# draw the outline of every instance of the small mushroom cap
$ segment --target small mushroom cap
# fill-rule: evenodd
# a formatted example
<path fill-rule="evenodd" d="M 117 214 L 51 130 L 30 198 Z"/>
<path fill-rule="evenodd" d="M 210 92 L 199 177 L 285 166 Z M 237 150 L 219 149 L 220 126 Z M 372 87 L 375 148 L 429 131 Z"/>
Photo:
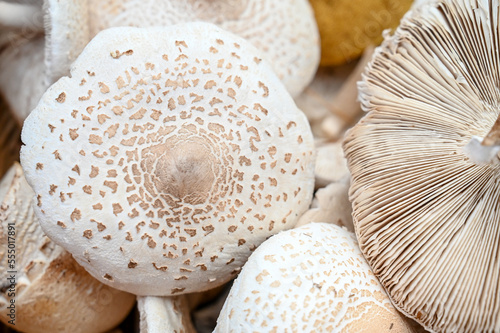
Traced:
<path fill-rule="evenodd" d="M 337 182 L 350 177 L 349 171 L 342 147 L 342 143 L 341 141 L 328 144 L 318 145 L 317 149 L 315 169 L 316 187 L 324 187 L 333 182 Z"/>
<path fill-rule="evenodd" d="M 9 170 L 0 183 L 0 267 L 4 268 L 0 272 L 0 307 L 7 310 L 11 299 L 15 299 L 15 329 L 25 332 L 100 332 L 108 330 L 119 324 L 124 319 L 135 303 L 134 295 L 113 289 L 101 283 L 89 275 L 68 253 L 45 236 L 36 220 L 31 204 L 33 192 L 25 179 L 20 165 L 16 163 Z M 0 312 L 0 321 L 6 324 L 12 319 L 5 310 Z M 16 285 L 12 291 L 10 283 L 15 281 Z M 15 258 L 12 257 L 11 249 L 15 249 Z M 16 297 L 11 298 L 13 291 Z"/>
<path fill-rule="evenodd" d="M 303 214 L 295 226 L 297 228 L 303 225 L 313 222 L 320 222 L 336 224 L 336 225 L 344 227 L 349 231 L 354 232 L 354 226 L 352 220 L 352 208 L 348 196 L 350 182 L 348 177 L 337 182 L 330 183 L 329 185 L 316 191 L 315 196 L 310 209 Z"/>
<path fill-rule="evenodd" d="M 282 232 L 272 237 L 261 245 L 251 256 L 234 282 L 228 297 L 220 314 L 215 332 L 269 332 L 282 330 L 287 328 L 294 332 L 389 332 L 411 332 L 405 321 L 395 309 L 360 252 L 354 234 L 334 225 L 322 223 L 311 223 L 300 228 Z"/>
<path fill-rule="evenodd" d="M 430 2 L 405 16 L 398 30 L 379 47 L 360 84 L 360 97 L 364 110 L 369 112 L 346 136 L 344 148 L 352 176 L 350 195 L 353 207 L 353 218 L 361 249 L 374 271 L 396 306 L 430 331 L 481 332 L 500 330 L 499 240 L 500 236 L 500 162 L 497 156 L 488 161 L 476 161 L 469 150 L 476 137 L 484 138 L 499 116 L 500 48 L 499 1 L 440 0 Z"/>
<path fill-rule="evenodd" d="M 140 27 L 163 26 L 195 21 L 209 22 L 248 40 L 262 52 L 263 58 L 270 62 L 275 72 L 285 85 L 292 96 L 297 96 L 311 81 L 318 66 L 320 54 L 319 35 L 312 9 L 307 0 L 233 0 L 229 1 L 223 0 L 210 1 L 202 0 L 189 0 L 185 1 L 167 0 L 156 0 L 153 4 L 138 0 L 106 1 L 90 0 L 91 35 L 95 35 L 100 31 L 107 28 L 119 26 L 133 26 Z"/>
<path fill-rule="evenodd" d="M 46 234 L 69 251 L 92 275 L 111 286 L 140 295 L 167 295 L 205 290 L 220 285 L 236 275 L 252 250 L 270 235 L 293 226 L 310 204 L 314 185 L 314 153 L 312 133 L 305 117 L 267 63 L 260 58 L 257 50 L 245 40 L 208 23 L 192 23 L 162 28 L 113 28 L 102 32 L 91 42 L 73 65 L 71 77 L 63 77 L 48 90 L 23 127 L 21 159 L 29 182 L 36 192 L 36 212 Z"/>

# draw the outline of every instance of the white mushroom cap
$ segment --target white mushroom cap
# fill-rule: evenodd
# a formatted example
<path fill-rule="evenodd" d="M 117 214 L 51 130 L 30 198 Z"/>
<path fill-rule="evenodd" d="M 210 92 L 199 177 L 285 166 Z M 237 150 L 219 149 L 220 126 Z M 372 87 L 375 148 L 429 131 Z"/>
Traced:
<path fill-rule="evenodd" d="M 499 116 L 500 46 L 499 1 L 451 0 L 436 0 L 419 7 L 404 18 L 394 36 L 388 38 L 377 51 L 360 84 L 360 96 L 364 109 L 370 112 L 346 136 L 344 147 L 352 177 L 350 195 L 353 206 L 353 217 L 361 249 L 379 279 L 396 306 L 431 331 L 468 332 L 500 331 L 499 243 L 500 235 L 500 164 L 497 145 L 489 148 L 498 152 L 488 160 L 488 148 L 484 154 L 471 154 L 470 148 L 477 152 L 476 139 L 485 137 Z"/>
<path fill-rule="evenodd" d="M 106 2 L 95 0 L 90 0 L 91 34 L 94 35 L 105 28 L 120 26 L 133 26 L 140 27 L 163 26 L 194 21 L 203 21 L 215 24 L 248 40 L 261 51 L 264 58 L 272 64 L 273 68 L 292 96 L 297 96 L 311 81 L 318 66 L 320 54 L 319 35 L 312 9 L 307 0 L 239 0 L 225 1 L 189 0 L 185 1 L 173 0 L 156 1 L 152 4 L 141 0 L 130 0 Z"/>
<path fill-rule="evenodd" d="M 312 133 L 306 120 L 268 64 L 259 58 L 258 51 L 246 41 L 208 23 L 193 23 L 163 28 L 113 28 L 99 34 L 87 47 L 72 67 L 71 78 L 64 77 L 51 87 L 25 123 L 22 134 L 21 160 L 29 182 L 36 192 L 36 212 L 46 234 L 68 250 L 92 275 L 111 286 L 140 295 L 166 295 L 204 290 L 222 284 L 236 275 L 252 250 L 270 235 L 293 226 L 310 204 L 314 185 L 314 154 Z"/>
<path fill-rule="evenodd" d="M 15 302 L 15 326 L 10 326 L 24 332 L 100 332 L 108 330 L 119 324 L 131 309 L 135 301 L 134 295 L 113 289 L 99 282 L 88 274 L 82 267 L 78 265 L 68 252 L 58 246 L 45 236 L 36 220 L 31 204 L 33 192 L 25 180 L 20 164 L 15 164 L 4 177 L 0 183 L 0 268 L 0 279 L 0 305 L 4 310 L 0 312 L 0 321 L 7 324 L 14 318 L 7 316 L 11 313 L 7 308 L 13 298 Z M 11 291 L 10 278 L 15 275 L 15 288 Z M 8 252 L 12 248 L 16 253 Z M 16 297 L 11 298 L 13 291 Z"/>
<path fill-rule="evenodd" d="M 352 208 L 348 196 L 350 182 L 348 177 L 337 182 L 330 183 L 329 185 L 316 191 L 315 196 L 310 209 L 303 214 L 295 226 L 297 228 L 303 225 L 313 222 L 320 222 L 336 224 L 336 225 L 344 227 L 349 231 L 354 232 L 354 226 L 352 220 Z"/>
<path fill-rule="evenodd" d="M 347 166 L 347 162 L 344 156 L 341 141 L 337 142 L 329 143 L 318 145 L 317 149 L 315 169 L 315 175 L 316 181 L 315 185 L 317 188 L 324 187 L 331 183 L 341 181 L 350 178 L 349 170 Z"/>
<path fill-rule="evenodd" d="M 311 223 L 300 228 L 282 232 L 266 241 L 252 254 L 235 281 L 218 319 L 217 327 L 214 332 L 280 332 L 286 329 L 295 332 L 410 332 L 412 331 L 395 309 L 360 252 L 354 235 L 335 225 L 322 223 Z"/>

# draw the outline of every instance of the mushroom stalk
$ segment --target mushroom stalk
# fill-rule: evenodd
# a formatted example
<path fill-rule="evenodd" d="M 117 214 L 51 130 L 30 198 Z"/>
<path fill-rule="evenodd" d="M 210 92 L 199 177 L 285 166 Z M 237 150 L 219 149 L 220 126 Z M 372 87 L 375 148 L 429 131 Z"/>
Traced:
<path fill-rule="evenodd" d="M 19 4 L 13 3 L 0 2 L 0 28 L 19 29 L 29 29 L 35 31 L 43 31 L 43 18 L 41 14 L 41 7 L 34 5 Z"/>
<path fill-rule="evenodd" d="M 480 164 L 489 163 L 500 160 L 500 116 L 499 116 L 490 130 L 487 135 L 483 138 L 477 136 L 473 136 L 468 144 L 464 148 L 465 154 L 475 162 Z"/>
<path fill-rule="evenodd" d="M 481 145 L 486 146 L 499 146 L 500 144 L 500 114 L 499 116 L 491 129 L 484 139 L 482 140 Z"/>
<path fill-rule="evenodd" d="M 147 296 L 139 296 L 137 297 L 140 316 L 140 331 L 146 333 L 169 332 L 178 332 L 191 333 L 196 332 L 190 318 L 189 311 L 189 306 L 185 295 L 179 295 L 181 296 L 169 297 Z"/>

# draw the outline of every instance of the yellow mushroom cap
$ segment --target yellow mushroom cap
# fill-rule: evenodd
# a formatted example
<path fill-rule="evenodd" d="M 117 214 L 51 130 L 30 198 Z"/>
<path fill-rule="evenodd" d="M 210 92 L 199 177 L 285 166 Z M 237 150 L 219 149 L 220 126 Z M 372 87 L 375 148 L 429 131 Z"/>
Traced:
<path fill-rule="evenodd" d="M 382 40 L 382 32 L 386 29 L 396 27 L 404 14 L 410 7 L 414 0 L 372 0 L 368 1 L 362 0 L 309 0 L 314 10 L 321 39 L 321 65 L 327 66 L 344 64 L 355 59 L 361 55 L 366 47 L 372 44 L 379 44 Z"/>

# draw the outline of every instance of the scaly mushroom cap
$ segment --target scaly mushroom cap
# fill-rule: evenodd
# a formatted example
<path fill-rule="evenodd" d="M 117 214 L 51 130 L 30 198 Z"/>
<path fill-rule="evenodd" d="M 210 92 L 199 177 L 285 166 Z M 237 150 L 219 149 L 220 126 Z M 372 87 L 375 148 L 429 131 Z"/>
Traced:
<path fill-rule="evenodd" d="M 261 245 L 251 256 L 233 285 L 221 312 L 214 332 L 276 332 L 285 328 L 293 332 L 389 332 L 412 332 L 395 309 L 360 252 L 354 234 L 334 225 L 322 223 L 311 223 L 302 227 L 280 233 L 272 237 Z"/>
<path fill-rule="evenodd" d="M 162 28 L 115 28 L 102 32 L 92 41 L 73 65 L 71 78 L 64 77 L 51 87 L 26 122 L 22 134 L 23 146 L 21 158 L 28 180 L 36 192 L 37 215 L 46 234 L 68 250 L 92 275 L 111 286 L 141 295 L 165 295 L 198 291 L 215 287 L 234 277 L 252 250 L 270 235 L 293 226 L 311 202 L 314 183 L 313 139 L 308 123 L 268 64 L 260 59 L 257 50 L 244 40 L 207 23 L 194 23 Z"/>
<path fill-rule="evenodd" d="M 9 317 L 10 311 L 9 307 L 11 298 L 15 300 L 15 329 L 25 332 L 98 332 L 109 330 L 117 325 L 124 319 L 135 303 L 134 295 L 113 289 L 101 283 L 89 275 L 67 252 L 44 235 L 36 219 L 31 205 L 33 192 L 25 179 L 20 165 L 16 163 L 9 170 L 0 183 L 0 268 L 0 279 L 0 306 L 5 310 L 0 312 L 0 320 L 7 325 L 14 317 Z M 16 283 L 12 290 L 11 281 Z"/>
<path fill-rule="evenodd" d="M 273 65 L 274 70 L 285 85 L 292 96 L 297 96 L 311 81 L 319 63 L 320 52 L 319 43 L 319 35 L 311 6 L 307 0 L 283 0 L 279 1 L 271 0 L 189 0 L 185 1 L 173 0 L 154 1 L 154 5 L 140 0 L 110 1 L 90 0 L 90 26 L 92 36 L 105 28 L 120 26 L 132 26 L 141 27 L 162 26 L 195 21 L 203 21 L 212 23 L 248 40 L 262 52 L 262 56 Z"/>
<path fill-rule="evenodd" d="M 361 249 L 379 279 L 397 306 L 431 331 L 469 332 L 500 330 L 499 246 L 500 230 L 500 166 L 498 156 L 492 154 L 489 159 L 477 160 L 476 155 L 481 148 L 496 152 L 499 148 L 482 148 L 474 137 L 485 137 L 499 115 L 500 52 L 499 1 L 440 0 L 423 7 L 406 16 L 394 36 L 387 38 L 368 67 L 360 87 L 360 97 L 364 110 L 371 111 L 346 136 L 344 147 L 352 177 L 350 196 L 352 202 L 354 222 Z"/>

